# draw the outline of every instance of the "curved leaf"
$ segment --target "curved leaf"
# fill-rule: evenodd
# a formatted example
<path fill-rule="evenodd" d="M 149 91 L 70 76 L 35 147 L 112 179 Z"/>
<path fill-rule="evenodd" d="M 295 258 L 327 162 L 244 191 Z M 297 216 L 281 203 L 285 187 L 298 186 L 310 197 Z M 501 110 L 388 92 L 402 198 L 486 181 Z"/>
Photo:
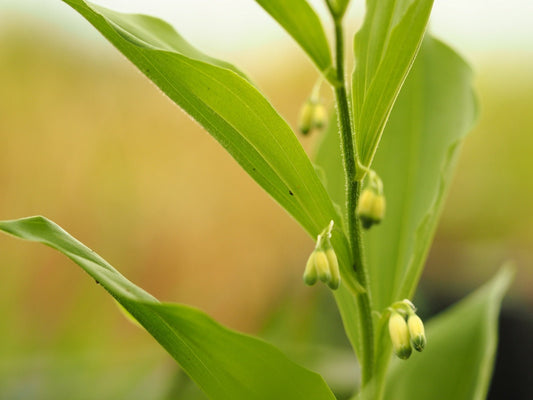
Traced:
<path fill-rule="evenodd" d="M 296 41 L 310 57 L 319 69 L 329 79 L 335 79 L 335 75 L 333 70 L 331 54 L 328 42 L 320 20 L 318 16 L 306 0 L 256 0 L 256 2 L 278 22 Z"/>
<path fill-rule="evenodd" d="M 418 282 L 436 226 L 445 195 L 449 186 L 453 167 L 465 134 L 471 129 L 477 113 L 475 100 L 471 86 L 472 71 L 460 57 L 440 41 L 427 37 L 396 103 L 374 163 L 374 168 L 383 180 L 387 206 L 386 216 L 381 224 L 370 229 L 364 236 L 374 308 L 381 310 L 397 300 L 411 297 Z"/>
<path fill-rule="evenodd" d="M 422 354 L 414 354 L 408 362 L 395 361 L 386 382 L 385 399 L 401 400 L 405 399 L 462 400 L 481 400 L 486 398 L 491 376 L 497 344 L 498 320 L 500 304 L 513 276 L 512 268 L 507 267 L 502 269 L 492 280 L 444 313 L 431 320 L 427 325 L 428 345 Z"/>
<path fill-rule="evenodd" d="M 81 0 L 63 0 L 81 14 L 166 94 L 196 120 L 229 151 L 238 163 L 314 237 L 324 229 L 332 219 L 340 223 L 335 210 L 311 163 L 291 129 L 259 91 L 229 64 L 208 57 L 192 47 L 167 24 L 152 17 L 122 14 L 99 7 L 94 7 Z M 336 235 L 334 246 L 341 253 L 346 254 L 344 262 L 347 263 L 347 241 L 343 235 Z"/>
<path fill-rule="evenodd" d="M 199 386 L 213 399 L 261 399 L 268 400 L 276 398 L 307 399 L 334 399 L 333 394 L 320 376 L 292 362 L 273 346 L 253 337 L 237 333 L 222 326 L 200 311 L 183 305 L 159 303 L 154 297 L 130 282 L 101 257 L 71 236 L 57 225 L 41 216 L 9 221 L 0 221 L 0 230 L 25 240 L 43 243 L 61 252 L 81 267 L 107 291 L 168 351 Z"/>
<path fill-rule="evenodd" d="M 355 128 L 359 158 L 363 165 L 370 166 L 394 103 L 415 58 L 423 37 L 433 4 L 433 0 L 404 0 L 400 1 L 379 0 L 375 1 L 367 1 L 367 9 L 364 23 L 354 40 L 354 49 L 356 64 L 353 74 L 352 89 Z"/>

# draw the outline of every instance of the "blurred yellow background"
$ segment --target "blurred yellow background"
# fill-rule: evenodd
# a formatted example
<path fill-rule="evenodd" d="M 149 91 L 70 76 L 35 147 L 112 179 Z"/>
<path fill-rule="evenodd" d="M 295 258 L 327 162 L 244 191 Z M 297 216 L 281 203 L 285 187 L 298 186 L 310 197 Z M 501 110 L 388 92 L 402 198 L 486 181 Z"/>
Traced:
<path fill-rule="evenodd" d="M 234 329 L 255 332 L 280 298 L 291 292 L 307 291 L 300 282 L 304 263 L 313 243 L 291 218 L 260 189 L 207 133 L 174 105 L 103 40 L 98 46 L 78 46 L 49 32 L 47 28 L 13 24 L 0 34 L 0 220 L 40 214 L 53 220 L 116 266 L 125 276 L 160 299 L 195 305 Z M 423 280 L 456 293 L 466 293 L 491 276 L 503 260 L 516 260 L 518 272 L 510 297 L 531 306 L 533 275 L 533 187 L 530 180 L 533 170 L 533 58 L 524 57 L 495 57 L 475 69 L 481 113 L 478 125 L 467 139 Z M 15 393 L 21 375 L 35 388 L 46 386 L 47 375 L 71 370 L 73 377 L 64 393 L 76 393 L 76 384 L 118 369 L 129 375 L 114 377 L 128 382 L 138 375 L 137 386 L 115 392 L 117 396 L 148 391 L 164 378 L 171 361 L 149 336 L 123 319 L 108 296 L 82 270 L 51 249 L 0 235 L 0 380 Z M 299 108 L 316 80 L 316 72 L 301 53 L 265 48 L 239 56 L 249 74 L 294 128 Z M 307 150 L 312 149 L 314 138 L 302 140 Z"/>

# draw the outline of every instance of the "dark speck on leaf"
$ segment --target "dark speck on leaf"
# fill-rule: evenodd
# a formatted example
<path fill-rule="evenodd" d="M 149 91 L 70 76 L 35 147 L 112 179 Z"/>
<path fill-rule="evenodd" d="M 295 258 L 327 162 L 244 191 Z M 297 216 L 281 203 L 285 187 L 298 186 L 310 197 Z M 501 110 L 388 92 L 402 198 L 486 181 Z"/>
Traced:
<path fill-rule="evenodd" d="M 290 190 L 289 189 L 289 193 L 292 197 L 294 195 L 292 191 Z"/>
<path fill-rule="evenodd" d="M 95 280 L 96 284 L 100 285 L 99 284 L 101 283 L 97 280 Z"/>

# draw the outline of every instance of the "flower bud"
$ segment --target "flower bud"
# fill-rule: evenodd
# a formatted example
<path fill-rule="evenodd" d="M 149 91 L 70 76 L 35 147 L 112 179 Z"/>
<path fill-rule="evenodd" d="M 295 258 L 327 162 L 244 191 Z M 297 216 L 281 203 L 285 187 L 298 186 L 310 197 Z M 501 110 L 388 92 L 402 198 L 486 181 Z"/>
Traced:
<path fill-rule="evenodd" d="M 373 189 L 367 188 L 362 192 L 357 205 L 356 212 L 357 216 L 360 218 L 364 228 L 369 229 L 373 224 L 377 224 L 381 222 L 384 216 L 385 210 L 385 199 L 383 195 L 376 193 Z"/>
<path fill-rule="evenodd" d="M 393 312 L 390 317 L 388 326 L 394 352 L 399 358 L 404 360 L 409 358 L 412 352 L 410 341 L 409 330 L 406 322 L 403 316 L 398 313 Z"/>
<path fill-rule="evenodd" d="M 331 273 L 328 258 L 324 250 L 317 250 L 313 253 L 315 253 L 315 265 L 318 275 L 318 279 L 327 284 L 331 279 Z"/>
<path fill-rule="evenodd" d="M 331 274 L 331 278 L 328 282 L 329 289 L 335 290 L 339 288 L 341 280 L 339 266 L 337 257 L 334 249 L 331 247 L 326 250 L 326 255 L 328 260 L 329 268 Z"/>
<path fill-rule="evenodd" d="M 424 348 L 426 344 L 425 329 L 422 321 L 417 315 L 413 313 L 413 314 L 409 315 L 407 322 L 410 337 L 412 346 L 418 351 L 421 352 Z"/>
<path fill-rule="evenodd" d="M 307 100 L 302 107 L 300 111 L 298 123 L 298 127 L 301 133 L 305 135 L 309 133 L 313 126 L 313 117 L 315 106 L 311 101 Z"/>
<path fill-rule="evenodd" d="M 315 264 L 315 252 L 313 251 L 309 257 L 306 266 L 305 271 L 304 269 L 303 279 L 305 283 L 306 284 L 310 286 L 314 285 L 317 281 L 318 277 L 317 270 Z"/>
<path fill-rule="evenodd" d="M 326 109 L 324 105 L 320 103 L 315 103 L 312 115 L 312 126 L 313 128 L 322 129 L 326 126 L 327 122 L 327 118 L 328 118 Z"/>

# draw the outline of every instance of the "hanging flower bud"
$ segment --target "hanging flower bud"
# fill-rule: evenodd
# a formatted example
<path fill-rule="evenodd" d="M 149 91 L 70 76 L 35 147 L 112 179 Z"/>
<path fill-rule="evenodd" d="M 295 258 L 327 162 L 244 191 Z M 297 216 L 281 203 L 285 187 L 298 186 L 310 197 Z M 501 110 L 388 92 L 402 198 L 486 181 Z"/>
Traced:
<path fill-rule="evenodd" d="M 393 348 L 394 353 L 401 359 L 405 360 L 409 358 L 412 352 L 410 341 L 409 329 L 405 320 L 403 316 L 396 312 L 392 312 L 388 323 L 390 337 L 392 342 Z"/>
<path fill-rule="evenodd" d="M 334 249 L 331 247 L 326 250 L 326 255 L 328 260 L 329 268 L 331 274 L 331 278 L 328 282 L 329 289 L 335 290 L 339 288 L 341 280 L 339 266 L 337 257 Z"/>
<path fill-rule="evenodd" d="M 320 103 L 315 103 L 312 115 L 312 127 L 320 130 L 324 128 L 326 126 L 328 117 L 327 115 L 327 111 L 324 105 Z"/>
<path fill-rule="evenodd" d="M 304 269 L 303 279 L 305 283 L 306 284 L 310 286 L 314 285 L 317 282 L 318 276 L 317 270 L 315 264 L 315 252 L 313 251 L 309 257 L 306 266 L 305 271 Z"/>
<path fill-rule="evenodd" d="M 331 279 L 331 273 L 328 259 L 324 250 L 315 250 L 315 265 L 318 275 L 318 279 L 327 284 Z"/>
<path fill-rule="evenodd" d="M 315 105 L 309 100 L 307 100 L 302 107 L 300 111 L 298 123 L 298 128 L 302 134 L 307 135 L 313 127 L 313 121 Z"/>
<path fill-rule="evenodd" d="M 360 218 L 364 228 L 369 229 L 373 224 L 377 224 L 381 222 L 384 216 L 385 210 L 385 199 L 383 195 L 377 193 L 373 188 L 365 188 L 360 196 L 356 210 L 356 215 Z"/>
<path fill-rule="evenodd" d="M 410 337 L 412 346 L 418 351 L 421 352 L 424 348 L 426 344 L 426 339 L 424 325 L 422 321 L 416 314 L 412 313 L 408 318 L 407 323 Z"/>

